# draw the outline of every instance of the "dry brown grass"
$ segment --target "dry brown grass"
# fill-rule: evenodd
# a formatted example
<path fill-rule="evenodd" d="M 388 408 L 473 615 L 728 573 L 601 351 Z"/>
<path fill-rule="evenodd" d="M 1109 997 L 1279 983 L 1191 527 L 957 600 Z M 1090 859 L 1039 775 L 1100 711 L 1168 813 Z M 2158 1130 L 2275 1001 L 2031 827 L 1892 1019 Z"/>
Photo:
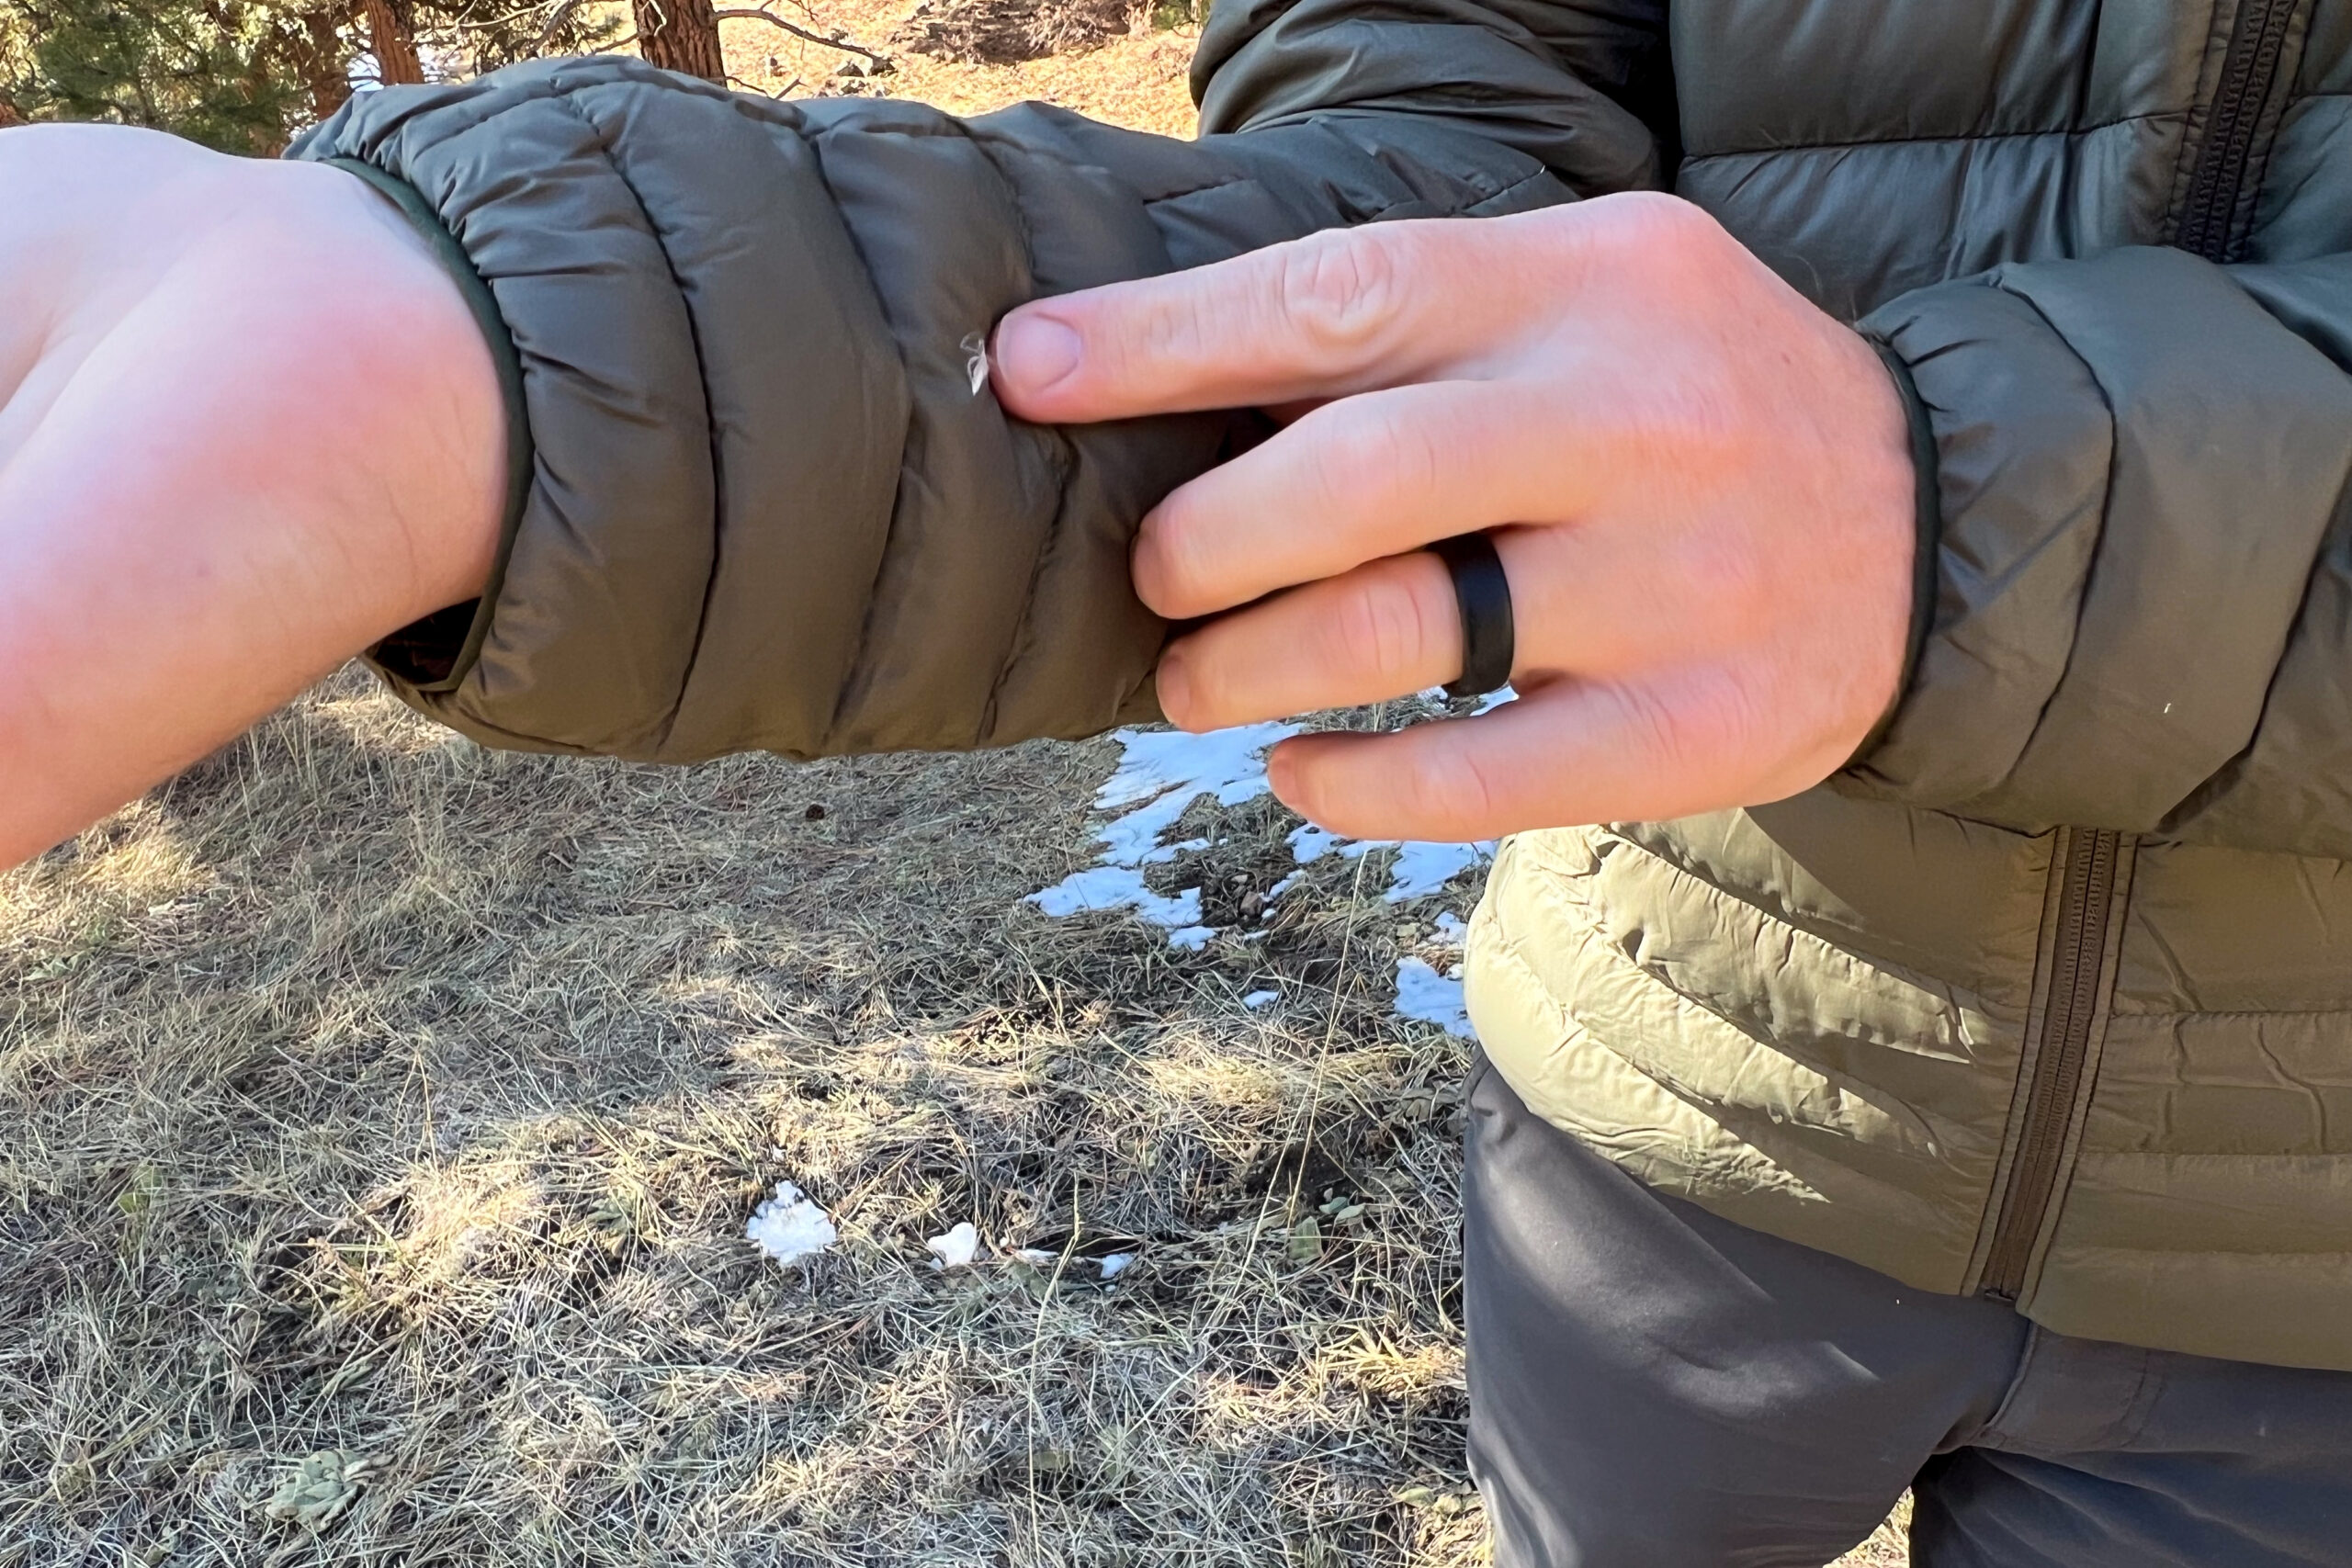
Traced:
<path fill-rule="evenodd" d="M 348 672 L 189 774 L 0 884 L 0 1568 L 138 1564 L 973 1563 L 1476 1564 L 1484 1529 L 1464 1470 L 1456 1196 L 1460 1043 L 1387 1010 L 1394 959 L 1441 906 L 1464 912 L 1475 887 L 1403 910 L 1380 901 L 1378 863 L 1318 862 L 1264 941 L 1186 953 L 1119 917 L 1051 922 L 1019 902 L 1088 857 L 1088 800 L 1113 761 L 1108 744 L 794 767 L 750 757 L 682 772 L 492 754 L 430 728 Z M 841 56 L 752 23 L 729 23 L 729 62 L 764 90 L 900 92 L 969 113 L 1027 96 L 1181 135 L 1191 31 L 1145 29 L 1085 53 L 1004 65 L 955 63 L 891 45 L 911 0 L 829 0 L 814 18 L 895 58 L 878 81 L 831 75 Z M 805 1271 L 768 1264 L 740 1238 L 745 1214 L 780 1176 L 808 1187 L 840 1221 L 842 1245 Z M 305 1457 L 324 1450 L 367 1461 L 345 1509 L 314 1531 L 268 1506 Z M 923 1239 L 969 1217 L 998 1249 L 1037 1245 L 1067 1259 L 1054 1269 L 929 1270 Z M 1290 818 L 1262 800 L 1217 814 L 1218 868 L 1281 866 Z M 1309 1258 L 1285 1227 L 1330 1195 L 1367 1205 Z M 1112 1291 L 1087 1282 L 1110 1247 L 1142 1255 Z M 1238 998 L 1272 980 L 1285 1000 L 1253 1014 Z M 1888 1533 L 1849 1563 L 1900 1563 Z"/>
<path fill-rule="evenodd" d="M 1222 940 L 1196 955 L 1116 917 L 1050 922 L 1019 902 L 1084 859 L 1088 797 L 1112 761 L 1107 744 L 800 767 L 745 758 L 684 772 L 493 754 L 427 728 L 350 673 L 109 823 L 0 883 L 0 1563 L 1118 1562 L 1475 1563 L 1484 1550 L 1463 1466 L 1456 1214 L 1459 1043 L 1386 1010 L 1394 956 L 1448 897 L 1402 911 L 1366 893 L 1356 863 L 1319 862 L 1261 944 Z M 783 1175 L 808 1186 L 842 1224 L 842 1245 L 804 1273 L 765 1263 L 740 1237 L 745 1213 Z M 304 1456 L 330 1449 L 372 1461 L 349 1511 L 313 1535 L 266 1505 Z M 1002 1264 L 944 1275 L 926 1269 L 922 1240 L 967 1217 L 995 1244 L 1067 1253 L 1058 1284 Z M 1187 819 L 1229 863 L 1278 863 L 1290 819 L 1264 800 Z M 1342 1193 L 1368 1210 L 1309 1260 L 1285 1235 L 1292 1217 Z M 1110 1292 L 1090 1286 L 1090 1255 L 1139 1245 L 1143 1259 Z M 1285 1001 L 1252 1014 L 1237 998 L 1271 980 Z"/>
<path fill-rule="evenodd" d="M 1223 940 L 1192 954 L 1117 917 L 1050 922 L 1019 902 L 1085 858 L 1088 797 L 1112 761 L 1108 744 L 797 767 L 743 758 L 685 772 L 492 754 L 425 727 L 351 672 L 117 818 L 0 883 L 0 1563 L 1339 1562 L 1466 1564 L 1483 1560 L 1481 1519 L 1464 1496 L 1455 1192 L 1460 1044 L 1386 1010 L 1395 954 L 1469 889 L 1404 910 L 1380 901 L 1378 863 L 1318 862 L 1260 944 Z M 804 1273 L 763 1261 L 740 1236 L 751 1205 L 780 1176 L 808 1186 L 842 1224 L 842 1245 Z M 349 1510 L 313 1534 L 266 1506 L 306 1455 L 334 1449 L 371 1461 Z M 1289 818 L 1264 800 L 1186 818 L 1227 864 L 1280 864 Z M 932 1272 L 922 1240 L 970 1217 L 994 1244 L 1066 1253 L 1057 1281 L 1005 1265 Z M 1291 1219 L 1340 1194 L 1368 1207 L 1309 1258 L 1286 1235 Z M 1114 1290 L 1091 1287 L 1091 1254 L 1141 1249 Z M 1272 981 L 1285 1001 L 1252 1014 L 1237 998 Z"/>
<path fill-rule="evenodd" d="M 1111 760 L 1107 745 L 795 767 L 744 758 L 683 773 L 492 754 L 426 728 L 351 674 L 136 807 L 0 883 L 0 965 L 8 995 L 0 1106 L 0 1562 L 1464 1562 L 1476 1514 L 1396 1502 L 1402 1488 L 1463 1489 L 1454 1201 L 1458 1044 L 1386 1011 L 1399 910 L 1354 890 L 1357 865 L 1327 860 L 1266 941 L 1187 953 L 1115 917 L 1051 922 L 1019 902 L 1084 858 L 1087 800 Z M 752 1202 L 782 1175 L 806 1185 L 840 1220 L 843 1243 L 804 1274 L 763 1261 L 740 1236 Z M 265 1511 L 297 1460 L 325 1449 L 373 1461 L 350 1510 L 315 1536 Z M 995 1243 L 1069 1252 L 1058 1286 L 1003 1266 L 941 1275 L 925 1268 L 924 1238 L 968 1217 Z M 1309 1261 L 1285 1237 L 1292 1214 L 1343 1192 L 1368 1211 Z M 1109 1292 L 1091 1286 L 1089 1254 L 1140 1242 L 1141 1261 Z M 1227 812 L 1227 835 L 1275 840 L 1289 822 L 1262 801 Z M 1287 1000 L 1253 1015 L 1237 998 L 1272 978 Z"/>

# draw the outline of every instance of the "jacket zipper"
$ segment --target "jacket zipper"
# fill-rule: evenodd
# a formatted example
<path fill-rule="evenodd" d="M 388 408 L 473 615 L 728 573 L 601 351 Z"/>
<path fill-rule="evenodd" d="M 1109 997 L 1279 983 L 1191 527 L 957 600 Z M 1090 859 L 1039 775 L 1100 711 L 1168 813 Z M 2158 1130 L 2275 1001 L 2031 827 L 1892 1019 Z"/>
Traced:
<path fill-rule="evenodd" d="M 2009 1176 L 1986 1257 L 1982 1287 L 1985 1294 L 2015 1301 L 2024 1289 L 2033 1253 L 2064 1173 L 2064 1158 L 2098 1011 L 2122 835 L 2114 831 L 2076 829 L 2068 832 L 2041 1047 L 2036 1055 Z M 2241 0 L 2203 138 L 2172 243 L 2218 264 L 2230 257 L 2237 203 L 2251 159 L 2264 100 L 2271 89 L 2298 0 Z"/>
<path fill-rule="evenodd" d="M 2228 261 L 2237 204 L 2264 103 L 2276 73 L 2297 0 L 2241 0 L 2200 150 L 2172 243 L 2215 263 Z"/>
<path fill-rule="evenodd" d="M 2014 1302 L 2022 1290 L 2036 1242 L 2063 1174 L 2064 1152 L 2097 1012 L 2122 834 L 2113 830 L 2070 830 L 2062 883 L 2041 1043 L 2036 1057 L 2009 1179 L 1985 1262 L 1983 1291 Z"/>

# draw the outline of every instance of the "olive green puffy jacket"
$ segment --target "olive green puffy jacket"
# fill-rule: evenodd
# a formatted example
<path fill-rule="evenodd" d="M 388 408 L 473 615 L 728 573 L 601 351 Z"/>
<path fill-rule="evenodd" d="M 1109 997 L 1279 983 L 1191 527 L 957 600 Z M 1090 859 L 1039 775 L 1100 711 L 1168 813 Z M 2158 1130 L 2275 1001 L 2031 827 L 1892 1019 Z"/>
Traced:
<path fill-rule="evenodd" d="M 522 481 L 493 592 L 388 641 L 378 662 L 421 708 L 488 742 L 681 761 L 748 747 L 799 755 L 1081 734 L 1151 708 L 1148 673 L 1163 633 L 1126 588 L 1125 540 L 1150 502 L 1216 457 L 1233 423 L 1214 415 L 1058 431 L 1012 423 L 967 377 L 967 341 L 1031 295 L 1203 262 L 1326 226 L 1413 215 L 1498 213 L 1612 189 L 1666 185 L 1710 209 L 1782 276 L 1899 355 L 1936 452 L 1933 608 L 1914 677 L 1882 741 L 1831 784 L 1775 806 L 1668 824 L 1521 835 L 1504 850 L 1472 935 L 1470 1008 L 1496 1065 L 1532 1104 L 1654 1185 L 1934 1291 L 1996 1292 L 2059 1331 L 2249 1359 L 2352 1370 L 2352 0 L 1219 0 L 1195 70 L 1207 136 L 1177 144 L 1031 106 L 965 122 L 906 104 L 741 98 L 621 61 L 560 62 L 357 99 L 297 152 L 351 160 L 452 247 L 511 376 Z"/>

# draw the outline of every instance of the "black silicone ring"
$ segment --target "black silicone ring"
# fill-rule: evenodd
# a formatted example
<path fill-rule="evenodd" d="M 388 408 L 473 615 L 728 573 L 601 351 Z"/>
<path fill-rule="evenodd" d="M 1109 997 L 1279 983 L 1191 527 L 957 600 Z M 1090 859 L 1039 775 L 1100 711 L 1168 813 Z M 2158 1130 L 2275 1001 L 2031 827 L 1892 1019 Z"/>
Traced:
<path fill-rule="evenodd" d="M 1429 547 L 1447 567 L 1453 585 L 1464 632 L 1464 656 L 1462 675 L 1442 688 L 1447 696 L 1456 698 L 1484 695 L 1509 682 L 1515 657 L 1515 627 L 1509 580 L 1492 539 L 1486 533 L 1473 533 L 1440 540 Z"/>

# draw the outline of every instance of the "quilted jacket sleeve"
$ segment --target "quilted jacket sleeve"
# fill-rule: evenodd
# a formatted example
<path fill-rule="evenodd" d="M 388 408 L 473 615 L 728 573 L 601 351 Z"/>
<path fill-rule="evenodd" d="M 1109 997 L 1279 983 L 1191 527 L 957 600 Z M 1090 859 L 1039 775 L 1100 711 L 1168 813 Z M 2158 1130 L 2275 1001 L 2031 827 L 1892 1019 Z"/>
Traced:
<path fill-rule="evenodd" d="M 2352 855 L 2352 254 L 2267 265 L 2218 265 L 2176 249 L 2132 248 L 2088 259 L 2018 265 L 1892 300 L 1862 323 L 1907 362 L 1936 439 L 1941 513 L 1937 607 L 1911 685 L 1883 738 L 1840 785 L 2020 829 L 2068 824 L 2340 857 Z"/>
<path fill-rule="evenodd" d="M 898 749 L 956 749 L 1091 732 L 1151 708 L 1149 672 L 1165 633 L 1127 586 L 1127 541 L 1150 503 L 1215 458 L 1234 425 L 1224 414 L 1051 430 L 1010 420 L 973 374 L 973 348 L 1003 311 L 1032 297 L 1198 264 L 1326 227 L 1409 216 L 1502 213 L 1657 178 L 1658 150 L 1641 118 L 1571 70 L 1581 61 L 1623 94 L 1637 80 L 1642 28 L 1548 34 L 1470 0 L 1387 0 L 1317 23 L 1318 0 L 1283 10 L 1227 0 L 1213 35 L 1207 137 L 1189 143 L 1116 130 L 1033 104 L 966 122 L 912 104 L 850 99 L 783 102 L 731 94 L 622 58 L 537 62 L 468 83 L 362 95 L 293 151 L 345 164 L 399 200 L 447 251 L 503 359 L 520 445 L 506 543 L 490 592 L 388 640 L 372 657 L 406 701 L 488 744 L 681 761 L 752 748 L 796 756 Z M 1353 51 L 1348 88 L 1320 79 Z"/>

